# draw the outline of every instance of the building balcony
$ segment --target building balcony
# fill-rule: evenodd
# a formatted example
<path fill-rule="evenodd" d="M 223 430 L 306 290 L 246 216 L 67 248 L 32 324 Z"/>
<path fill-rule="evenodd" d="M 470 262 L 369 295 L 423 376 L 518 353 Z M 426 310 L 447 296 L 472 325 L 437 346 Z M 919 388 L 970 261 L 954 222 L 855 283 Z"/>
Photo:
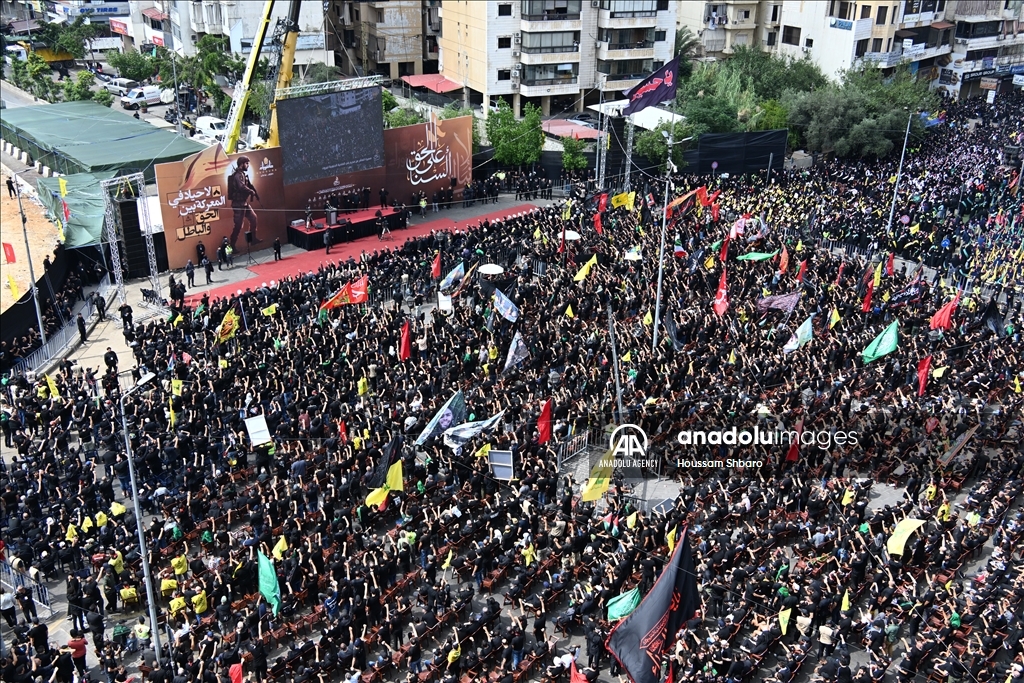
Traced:
<path fill-rule="evenodd" d="M 960 49 L 969 51 L 996 48 L 1014 45 L 1024 44 L 1024 34 L 1013 35 L 1012 33 L 1007 35 L 1000 34 L 993 36 L 970 38 L 954 38 L 954 45 Z"/>
<path fill-rule="evenodd" d="M 548 79 L 538 79 L 531 81 L 522 81 L 519 86 L 519 91 L 521 95 L 528 97 L 540 97 L 545 96 L 574 94 L 579 92 L 580 88 L 578 82 L 578 77 L 571 77 Z"/>
<path fill-rule="evenodd" d="M 579 15 L 549 15 L 546 17 L 539 15 L 523 15 L 521 22 L 521 30 L 524 32 L 546 32 L 581 31 L 581 23 Z"/>
<path fill-rule="evenodd" d="M 872 64 L 881 69 L 892 68 L 902 63 L 919 61 L 950 53 L 952 49 L 950 45 L 942 45 L 926 47 L 922 44 L 920 48 L 916 47 L 909 50 L 894 51 L 886 53 L 882 52 L 876 53 L 870 52 L 865 54 L 862 59 L 867 64 Z"/>
<path fill-rule="evenodd" d="M 598 27 L 609 29 L 654 28 L 657 26 L 657 11 L 645 12 L 617 12 L 601 9 L 598 15 Z"/>
<path fill-rule="evenodd" d="M 523 64 L 532 65 L 555 64 L 580 61 L 580 54 L 578 50 L 574 50 L 553 52 L 551 48 L 532 48 L 532 49 L 521 50 L 520 59 Z"/>
<path fill-rule="evenodd" d="M 714 53 L 721 52 L 725 49 L 726 43 L 726 38 L 723 32 L 705 30 L 704 34 L 701 38 L 701 45 L 703 46 L 705 53 Z"/>
<path fill-rule="evenodd" d="M 628 91 L 634 87 L 651 74 L 645 72 L 644 74 L 616 75 L 599 74 L 599 86 L 601 90 L 605 92 L 616 91 Z"/>
<path fill-rule="evenodd" d="M 597 55 L 597 59 L 602 60 L 643 59 L 654 59 L 654 43 L 651 41 L 641 41 L 636 43 L 625 44 L 601 42 L 598 43 Z"/>

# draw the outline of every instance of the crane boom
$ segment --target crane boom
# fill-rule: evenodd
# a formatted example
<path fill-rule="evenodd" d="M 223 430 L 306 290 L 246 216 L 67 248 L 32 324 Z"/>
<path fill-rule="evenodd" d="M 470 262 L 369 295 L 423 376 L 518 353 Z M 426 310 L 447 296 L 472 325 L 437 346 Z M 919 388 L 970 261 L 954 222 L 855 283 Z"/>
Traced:
<path fill-rule="evenodd" d="M 283 89 L 290 87 L 292 77 L 299 27 L 299 20 L 301 0 L 291 0 L 289 8 L 289 15 L 282 42 L 278 75 L 275 92 L 279 92 Z M 278 128 L 278 115 L 275 102 L 271 103 L 271 120 L 267 143 L 269 147 L 280 146 Z"/>
<path fill-rule="evenodd" d="M 275 0 L 266 0 L 263 13 L 257 28 L 242 80 L 236 83 L 235 90 L 226 125 L 227 133 L 225 140 L 225 151 L 230 154 L 235 152 L 240 134 L 245 110 L 253 77 L 259 61 L 259 56 L 266 37 L 275 3 Z M 293 0 L 293 5 L 298 3 Z"/>

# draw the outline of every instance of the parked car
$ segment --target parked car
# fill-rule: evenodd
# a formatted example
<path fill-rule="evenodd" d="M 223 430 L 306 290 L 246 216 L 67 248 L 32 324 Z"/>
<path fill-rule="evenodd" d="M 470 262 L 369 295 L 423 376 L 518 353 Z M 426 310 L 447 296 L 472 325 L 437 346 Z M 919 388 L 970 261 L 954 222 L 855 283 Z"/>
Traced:
<path fill-rule="evenodd" d="M 591 121 L 582 119 L 578 117 L 567 119 L 566 118 L 566 122 L 577 125 L 593 129 L 596 128 L 595 124 Z"/>
<path fill-rule="evenodd" d="M 116 78 L 104 83 L 102 87 L 116 96 L 121 97 L 125 95 L 130 91 L 139 87 L 139 83 L 133 80 L 124 78 Z"/>
<path fill-rule="evenodd" d="M 157 86 L 144 86 L 130 91 L 125 95 L 121 97 L 121 107 L 127 109 L 138 109 L 143 106 L 149 106 L 161 103 L 161 89 Z"/>
<path fill-rule="evenodd" d="M 200 116 L 196 121 L 196 132 L 218 141 L 224 141 L 226 134 L 226 121 L 217 117 L 207 116 Z"/>
<path fill-rule="evenodd" d="M 572 118 L 574 118 L 583 121 L 593 122 L 594 118 L 590 113 L 584 112 L 580 112 L 575 114 Z"/>

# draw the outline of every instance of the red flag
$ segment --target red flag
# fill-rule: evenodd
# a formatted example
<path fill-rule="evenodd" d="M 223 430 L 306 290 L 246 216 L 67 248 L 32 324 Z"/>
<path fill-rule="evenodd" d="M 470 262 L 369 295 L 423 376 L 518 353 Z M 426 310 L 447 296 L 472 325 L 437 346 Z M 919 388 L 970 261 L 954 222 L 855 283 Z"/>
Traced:
<path fill-rule="evenodd" d="M 368 302 L 368 276 L 365 275 L 348 285 L 351 295 L 350 303 L 355 304 Z"/>
<path fill-rule="evenodd" d="M 789 260 L 788 248 L 784 245 L 782 252 L 779 270 L 780 273 L 783 274 L 788 270 Z"/>
<path fill-rule="evenodd" d="M 727 260 L 730 237 L 727 235 L 723 240 L 721 249 L 720 254 L 720 259 L 723 263 Z"/>
<path fill-rule="evenodd" d="M 834 285 L 839 286 L 845 265 L 845 261 L 842 261 Z"/>
<path fill-rule="evenodd" d="M 551 423 L 552 413 L 552 399 L 548 399 L 543 405 L 540 415 L 537 422 L 537 428 L 539 433 L 538 444 L 544 444 L 551 440 L 552 432 L 552 427 Z"/>
<path fill-rule="evenodd" d="M 725 314 L 729 307 L 727 280 L 726 271 L 724 267 L 714 301 L 713 306 L 715 313 L 721 317 Z"/>
<path fill-rule="evenodd" d="M 894 276 L 894 252 L 890 252 L 889 254 L 887 263 L 885 269 L 886 275 L 890 277 Z"/>
<path fill-rule="evenodd" d="M 796 462 L 799 457 L 799 452 L 800 440 L 804 425 L 804 421 L 802 418 L 796 427 L 796 439 L 791 444 L 787 453 L 786 462 Z"/>
<path fill-rule="evenodd" d="M 588 679 L 583 673 L 578 671 L 574 659 L 570 666 L 570 683 L 588 683 Z"/>
<path fill-rule="evenodd" d="M 336 294 L 329 299 L 324 301 L 319 309 L 329 311 L 348 303 L 352 303 L 352 286 L 350 282 L 341 288 Z"/>
<path fill-rule="evenodd" d="M 604 193 L 599 197 L 598 206 L 598 212 L 604 212 L 607 207 L 608 197 L 608 193 Z"/>
<path fill-rule="evenodd" d="M 867 287 L 867 292 L 862 305 L 862 313 L 868 313 L 871 309 L 871 303 L 873 291 L 874 286 L 873 281 L 869 281 Z"/>
<path fill-rule="evenodd" d="M 432 263 L 431 272 L 432 278 L 437 279 L 441 277 L 441 258 L 440 253 L 438 250 Z"/>
<path fill-rule="evenodd" d="M 236 663 L 231 665 L 229 669 L 229 676 L 231 683 L 242 683 L 243 677 L 243 665 L 240 663 Z"/>
<path fill-rule="evenodd" d="M 716 190 L 711 196 L 707 196 L 705 191 L 705 198 L 702 202 L 703 206 L 708 206 L 714 204 L 716 199 L 718 198 L 721 193 L 721 190 Z"/>
<path fill-rule="evenodd" d="M 70 212 L 67 204 L 63 199 L 62 202 L 63 214 L 65 223 L 70 220 Z"/>
<path fill-rule="evenodd" d="M 696 189 L 696 196 L 698 200 L 702 206 L 706 206 L 709 204 L 708 200 L 707 189 L 704 185 Z"/>
<path fill-rule="evenodd" d="M 338 427 L 339 434 L 339 438 L 342 443 L 347 443 L 347 423 L 343 420 L 339 420 Z"/>
<path fill-rule="evenodd" d="M 406 320 L 401 329 L 400 347 L 399 356 L 400 360 L 403 361 L 408 360 L 411 356 L 411 341 L 410 324 L 408 320 Z"/>
<path fill-rule="evenodd" d="M 720 208 L 720 204 L 714 203 L 711 207 L 712 215 L 712 219 L 717 222 L 719 219 Z"/>
<path fill-rule="evenodd" d="M 917 371 L 918 381 L 918 395 L 919 397 L 923 395 L 925 391 L 932 359 L 932 355 L 929 355 L 919 362 Z"/>
<path fill-rule="evenodd" d="M 12 243 L 2 243 L 6 263 L 15 263 L 15 254 Z"/>
<path fill-rule="evenodd" d="M 566 231 L 563 223 L 563 232 L 562 230 L 560 245 L 557 251 L 557 253 L 561 254 L 565 252 L 566 246 L 566 238 L 565 240 Z"/>
<path fill-rule="evenodd" d="M 603 234 L 602 229 L 602 222 L 600 213 L 595 213 L 593 216 L 593 221 L 595 229 L 599 236 Z"/>
<path fill-rule="evenodd" d="M 930 323 L 930 330 L 938 329 L 947 330 L 952 327 L 952 316 L 956 310 L 960 296 L 959 291 L 954 299 L 940 308 L 932 317 Z"/>
<path fill-rule="evenodd" d="M 797 282 L 802 282 L 804 277 L 806 273 L 807 265 L 806 259 L 800 262 L 798 273 L 796 278 Z"/>

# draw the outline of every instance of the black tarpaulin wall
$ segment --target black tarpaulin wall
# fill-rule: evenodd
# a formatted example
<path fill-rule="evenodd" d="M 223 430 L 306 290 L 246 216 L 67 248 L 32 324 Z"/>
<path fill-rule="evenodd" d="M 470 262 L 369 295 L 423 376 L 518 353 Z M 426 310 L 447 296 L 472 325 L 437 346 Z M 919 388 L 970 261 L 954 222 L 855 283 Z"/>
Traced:
<path fill-rule="evenodd" d="M 725 173 L 736 175 L 759 172 L 767 169 L 771 160 L 772 170 L 782 170 L 785 159 L 788 129 L 742 133 L 716 134 L 705 134 L 700 136 L 696 160 L 687 159 L 691 169 L 695 168 L 698 174 Z M 716 161 L 718 167 L 713 167 Z"/>

